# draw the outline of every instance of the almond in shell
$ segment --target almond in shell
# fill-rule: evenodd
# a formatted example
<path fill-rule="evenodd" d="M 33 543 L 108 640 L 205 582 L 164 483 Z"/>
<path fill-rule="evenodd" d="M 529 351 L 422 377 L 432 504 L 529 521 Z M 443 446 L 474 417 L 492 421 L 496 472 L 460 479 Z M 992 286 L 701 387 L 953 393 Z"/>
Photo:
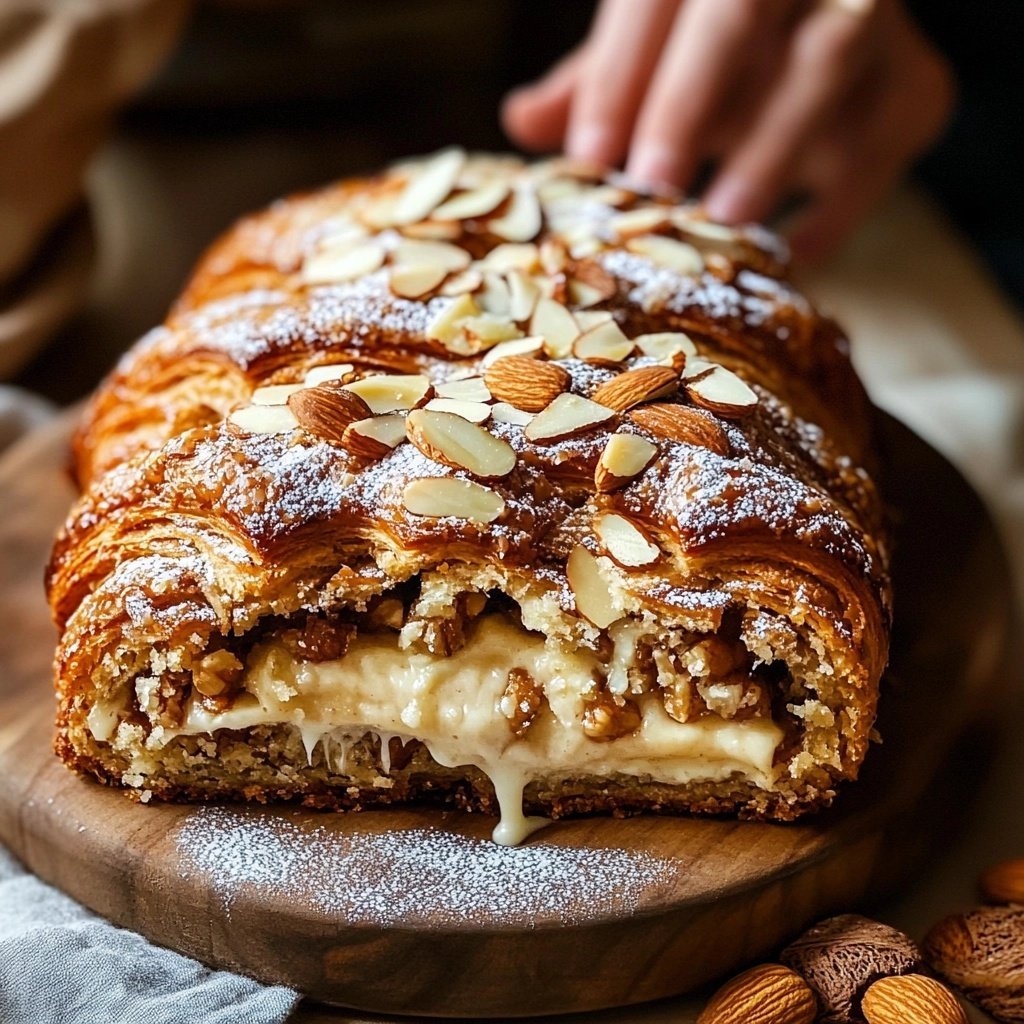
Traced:
<path fill-rule="evenodd" d="M 730 980 L 714 994 L 698 1018 L 697 1024 L 814 1024 L 817 1012 L 816 998 L 807 983 L 795 972 L 779 964 L 764 964 L 751 969 Z"/>

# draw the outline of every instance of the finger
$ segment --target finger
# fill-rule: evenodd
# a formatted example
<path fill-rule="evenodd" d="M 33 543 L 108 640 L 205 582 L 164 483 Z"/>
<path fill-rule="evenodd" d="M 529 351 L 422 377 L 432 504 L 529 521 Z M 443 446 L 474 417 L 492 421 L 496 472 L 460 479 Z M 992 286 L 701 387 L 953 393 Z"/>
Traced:
<path fill-rule="evenodd" d="M 542 150 L 560 148 L 564 140 L 571 100 L 578 83 L 584 51 L 581 46 L 561 60 L 540 80 L 510 92 L 503 102 L 501 116 L 504 129 L 512 140 L 527 149 Z"/>
<path fill-rule="evenodd" d="M 793 37 L 786 66 L 761 109 L 751 132 L 723 165 L 704 199 L 710 217 L 729 223 L 767 218 L 775 209 L 791 176 L 804 144 L 835 111 L 863 73 L 872 48 L 876 28 L 874 11 L 856 15 L 844 7 L 830 5 L 816 9 L 798 28 Z"/>
<path fill-rule="evenodd" d="M 765 3 L 754 0 L 688 0 L 677 18 L 645 100 L 631 142 L 627 173 L 642 181 L 686 186 L 702 156 L 702 140 L 738 76 L 755 58 L 757 49 L 785 21 L 794 6 L 791 0 L 771 0 Z"/>
<path fill-rule="evenodd" d="M 604 0 L 586 44 L 586 56 L 571 106 L 566 138 L 566 151 L 572 157 L 610 165 L 619 163 L 624 156 L 637 112 L 666 37 L 679 6 L 679 0 Z"/>

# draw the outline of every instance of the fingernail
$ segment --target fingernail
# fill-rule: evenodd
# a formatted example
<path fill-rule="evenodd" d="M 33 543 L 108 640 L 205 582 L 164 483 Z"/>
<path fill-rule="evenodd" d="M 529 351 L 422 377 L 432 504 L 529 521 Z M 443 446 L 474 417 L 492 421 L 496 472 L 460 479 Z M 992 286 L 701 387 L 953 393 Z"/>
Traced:
<path fill-rule="evenodd" d="M 711 219 L 728 223 L 739 221 L 747 218 L 753 196 L 745 184 L 734 179 L 727 179 L 714 185 L 704 199 L 705 210 Z"/>
<path fill-rule="evenodd" d="M 600 123 L 587 122 L 572 125 L 566 139 L 566 155 L 577 159 L 599 163 L 608 163 L 610 159 L 609 146 L 611 139 L 610 131 Z"/>

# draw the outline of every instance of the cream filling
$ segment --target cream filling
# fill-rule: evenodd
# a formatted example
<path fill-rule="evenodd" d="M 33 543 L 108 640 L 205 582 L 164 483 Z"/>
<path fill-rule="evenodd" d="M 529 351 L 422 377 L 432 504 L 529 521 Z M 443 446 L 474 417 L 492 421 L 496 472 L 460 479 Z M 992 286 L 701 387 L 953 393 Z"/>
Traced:
<path fill-rule="evenodd" d="M 547 820 L 525 818 L 522 808 L 522 792 L 530 780 L 553 777 L 630 775 L 661 783 L 680 784 L 698 780 L 721 780 L 737 772 L 770 789 L 777 774 L 772 762 L 783 731 L 770 720 L 727 721 L 711 716 L 682 724 L 669 716 L 656 693 L 639 697 L 642 722 L 636 733 L 605 742 L 586 737 L 580 721 L 598 659 L 591 651 L 560 651 L 502 615 L 491 615 L 478 620 L 466 646 L 447 658 L 401 650 L 396 635 L 359 634 L 342 660 L 314 663 L 295 660 L 282 646 L 270 642 L 254 650 L 244 681 L 245 691 L 227 711 L 213 713 L 191 701 L 181 728 L 163 733 L 162 741 L 179 734 L 211 734 L 216 730 L 288 723 L 299 729 L 309 757 L 322 742 L 325 758 L 342 772 L 346 748 L 370 732 L 379 734 L 384 759 L 391 736 L 421 740 L 437 763 L 450 767 L 475 765 L 492 779 L 502 819 L 493 834 L 496 842 L 514 846 Z M 509 671 L 515 666 L 527 670 L 548 699 L 523 736 L 516 736 L 502 705 Z M 634 644 L 616 643 L 608 679 L 624 679 Z"/>

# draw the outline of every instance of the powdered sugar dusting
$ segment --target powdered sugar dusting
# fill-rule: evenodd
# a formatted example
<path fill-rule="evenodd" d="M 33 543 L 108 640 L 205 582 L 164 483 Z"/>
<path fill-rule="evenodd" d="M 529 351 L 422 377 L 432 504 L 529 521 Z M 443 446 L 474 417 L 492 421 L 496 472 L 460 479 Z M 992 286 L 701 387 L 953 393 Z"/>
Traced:
<path fill-rule="evenodd" d="M 207 876 L 227 915 L 241 894 L 281 900 L 353 925 L 402 926 L 568 925 L 628 915 L 667 892 L 685 867 L 682 861 L 627 849 L 562 846 L 538 841 L 519 847 L 501 847 L 487 840 L 434 828 L 403 829 L 381 833 L 335 831 L 318 824 L 310 826 L 293 817 L 244 812 L 232 808 L 208 807 L 191 813 L 176 837 L 184 876 L 195 870 Z"/>

